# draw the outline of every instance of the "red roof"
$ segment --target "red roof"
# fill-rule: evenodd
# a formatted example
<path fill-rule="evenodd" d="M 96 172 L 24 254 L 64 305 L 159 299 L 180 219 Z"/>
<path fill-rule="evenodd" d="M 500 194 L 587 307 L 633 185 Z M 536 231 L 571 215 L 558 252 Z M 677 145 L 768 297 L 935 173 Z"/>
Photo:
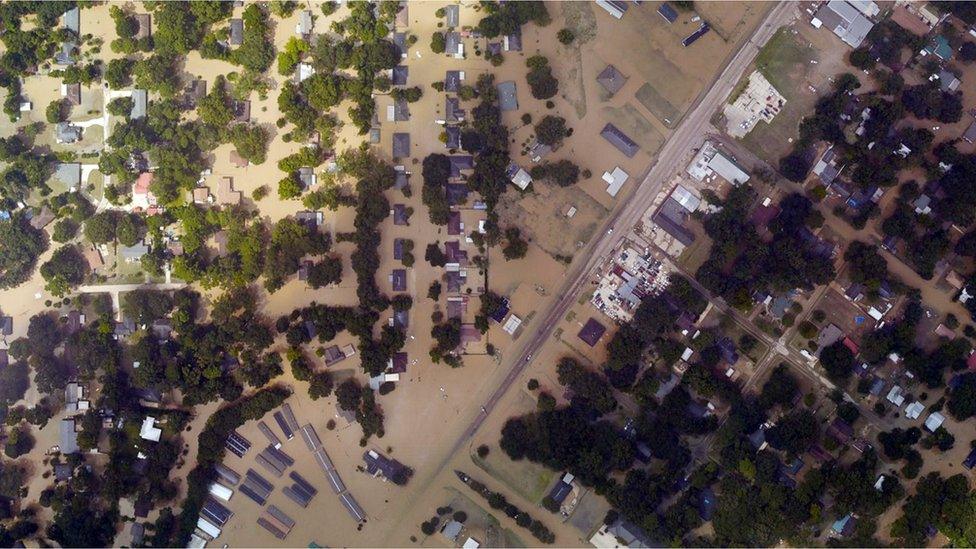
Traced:
<path fill-rule="evenodd" d="M 843 343 L 855 356 L 859 354 L 859 348 L 857 344 L 852 340 L 848 337 L 844 338 Z"/>
<path fill-rule="evenodd" d="M 973 370 L 976 371 L 976 352 L 973 353 L 968 356 L 967 361 L 967 366 L 969 370 Z"/>
<path fill-rule="evenodd" d="M 139 175 L 133 187 L 133 193 L 143 195 L 148 193 L 153 179 L 153 173 L 149 172 L 144 172 Z"/>

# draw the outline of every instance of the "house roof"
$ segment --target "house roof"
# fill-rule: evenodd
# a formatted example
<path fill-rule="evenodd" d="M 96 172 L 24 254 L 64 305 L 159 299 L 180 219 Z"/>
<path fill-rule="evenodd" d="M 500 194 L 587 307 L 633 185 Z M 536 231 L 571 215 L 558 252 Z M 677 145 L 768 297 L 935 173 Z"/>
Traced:
<path fill-rule="evenodd" d="M 396 158 L 408 158 L 410 155 L 410 133 L 394 133 L 392 137 L 392 155 Z"/>
<path fill-rule="evenodd" d="M 517 110 L 518 108 L 517 89 L 515 81 L 506 81 L 498 84 L 497 88 L 499 97 L 499 108 L 504 112 Z"/>
<path fill-rule="evenodd" d="M 80 127 L 71 125 L 70 122 L 65 121 L 57 124 L 56 128 L 57 140 L 62 143 L 71 143 L 79 141 L 82 137 L 83 130 Z"/>
<path fill-rule="evenodd" d="M 141 259 L 149 250 L 148 246 L 143 242 L 139 242 L 132 246 L 119 246 L 119 255 L 126 259 L 134 260 Z"/>
<path fill-rule="evenodd" d="M 243 20 L 238 18 L 233 18 L 230 21 L 229 44 L 233 46 L 240 46 L 243 42 L 243 33 L 244 27 Z"/>
<path fill-rule="evenodd" d="M 964 140 L 970 143 L 976 142 L 976 120 L 970 124 L 962 136 Z"/>
<path fill-rule="evenodd" d="M 577 336 L 591 347 L 594 347 L 606 331 L 606 327 L 599 322 L 595 318 L 591 317 L 582 328 Z"/>
<path fill-rule="evenodd" d="M 444 81 L 444 91 L 447 92 L 455 93 L 460 89 L 462 76 L 461 78 L 462 71 L 456 70 L 447 70 Z"/>
<path fill-rule="evenodd" d="M 405 470 L 405 466 L 396 460 L 387 457 L 374 450 L 368 450 L 364 453 L 363 458 L 366 464 L 366 472 L 372 475 L 380 474 L 386 478 L 392 480 L 396 478 Z"/>
<path fill-rule="evenodd" d="M 307 35 L 311 34 L 313 26 L 313 16 L 311 10 L 304 10 L 300 12 L 298 25 L 296 27 L 296 33 L 303 35 Z"/>
<path fill-rule="evenodd" d="M 404 246 L 404 239 L 399 238 L 395 238 L 393 244 L 393 256 L 395 260 L 401 260 L 403 256 Z"/>
<path fill-rule="evenodd" d="M 229 152 L 229 160 L 232 165 L 236 168 L 244 168 L 249 165 L 249 161 L 241 156 L 239 152 L 235 148 Z"/>
<path fill-rule="evenodd" d="M 144 118 L 146 115 L 147 104 L 148 104 L 147 90 L 141 89 L 135 89 L 132 93 L 133 106 L 129 117 L 134 120 Z"/>
<path fill-rule="evenodd" d="M 64 27 L 75 33 L 76 35 L 80 35 L 80 11 L 79 7 L 75 6 L 65 11 L 63 15 L 63 21 Z"/>
<path fill-rule="evenodd" d="M 218 204 L 225 205 L 235 205 L 241 202 L 242 195 L 241 191 L 234 190 L 233 185 L 233 179 L 227 175 L 219 179 L 216 193 L 216 197 Z"/>
<path fill-rule="evenodd" d="M 403 226 L 408 224 L 407 207 L 403 204 L 395 204 L 393 207 L 393 219 L 395 225 Z"/>
<path fill-rule="evenodd" d="M 514 33 L 503 37 L 503 48 L 507 51 L 514 51 L 518 52 L 522 51 L 522 36 L 520 30 L 519 30 Z"/>
<path fill-rule="evenodd" d="M 611 96 L 615 95 L 627 82 L 627 78 L 612 65 L 608 65 L 605 69 L 598 74 L 597 81 L 608 91 Z M 666 5 L 662 3 L 662 7 Z"/>
<path fill-rule="evenodd" d="M 734 185 L 738 185 L 747 182 L 750 178 L 749 174 L 733 160 L 720 151 L 716 151 L 715 155 L 708 161 L 708 167 L 724 179 Z"/>
<path fill-rule="evenodd" d="M 138 24 L 138 29 L 136 33 L 133 37 L 136 40 L 151 37 L 151 15 L 147 13 L 138 13 L 133 16 Z"/>
<path fill-rule="evenodd" d="M 449 55 L 456 55 L 461 53 L 461 43 L 460 34 L 457 32 L 447 32 L 445 35 L 445 53 Z"/>
<path fill-rule="evenodd" d="M 66 455 L 76 453 L 80 451 L 77 441 L 78 434 L 75 430 L 75 421 L 71 418 L 63 418 L 60 423 L 60 445 L 61 453 Z"/>
<path fill-rule="evenodd" d="M 460 148 L 461 144 L 460 141 L 461 132 L 459 127 L 455 126 L 445 126 L 445 131 L 447 139 L 445 144 L 447 148 L 455 149 Z"/>
<path fill-rule="evenodd" d="M 5 335 L 11 335 L 13 327 L 13 316 L 2 316 L 0 319 L 0 334 Z"/>
<path fill-rule="evenodd" d="M 687 246 L 694 242 L 695 238 L 694 234 L 684 226 L 684 221 L 688 213 L 677 201 L 669 197 L 652 217 L 652 219 L 655 223 L 679 242 Z"/>
<path fill-rule="evenodd" d="M 402 65 L 397 65 L 392 70 L 392 78 L 391 76 L 392 84 L 395 85 L 402 86 L 407 84 L 409 73 L 409 67 Z"/>
<path fill-rule="evenodd" d="M 613 124 L 608 123 L 601 132 L 601 136 L 613 145 L 628 158 L 632 158 L 639 150 L 639 146 Z"/>
<path fill-rule="evenodd" d="M 446 23 L 446 27 L 459 27 L 459 20 L 460 6 L 456 4 L 451 4 L 444 7 L 444 11 Z"/>
<path fill-rule="evenodd" d="M 55 176 L 58 181 L 69 187 L 77 187 L 80 185 L 81 177 L 81 164 L 76 162 L 62 162 L 57 165 L 55 172 Z"/>
<path fill-rule="evenodd" d="M 459 122 L 464 119 L 465 111 L 460 108 L 460 100 L 456 97 L 448 97 L 445 104 L 446 118 L 447 122 Z"/>
<path fill-rule="evenodd" d="M 460 205 L 467 202 L 468 188 L 466 184 L 462 183 L 450 183 L 446 185 L 445 192 L 449 205 Z"/>
<path fill-rule="evenodd" d="M 572 491 L 572 485 L 565 482 L 560 478 L 548 493 L 548 497 L 550 498 L 558 504 L 562 504 Z"/>
<path fill-rule="evenodd" d="M 390 275 L 390 279 L 393 291 L 401 292 L 407 289 L 406 269 L 394 269 Z"/>
<path fill-rule="evenodd" d="M 55 213 L 46 205 L 41 207 L 40 211 L 34 214 L 30 219 L 30 225 L 36 229 L 42 229 L 52 222 L 55 218 Z"/>
<path fill-rule="evenodd" d="M 872 22 L 868 19 L 856 8 L 844 0 L 831 0 L 816 12 L 816 19 L 820 21 L 822 25 L 832 31 L 843 41 L 853 48 L 857 48 L 863 41 L 873 26 Z"/>

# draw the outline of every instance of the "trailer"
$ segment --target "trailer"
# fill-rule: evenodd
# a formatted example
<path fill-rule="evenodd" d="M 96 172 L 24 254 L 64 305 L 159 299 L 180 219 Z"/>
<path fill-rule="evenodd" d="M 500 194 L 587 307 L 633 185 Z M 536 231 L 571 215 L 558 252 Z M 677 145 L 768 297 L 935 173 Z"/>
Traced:
<path fill-rule="evenodd" d="M 291 406 L 287 403 L 282 404 L 282 411 L 287 422 L 292 431 L 299 431 L 299 425 L 293 412 Z"/>
<path fill-rule="evenodd" d="M 209 487 L 209 493 L 213 496 L 217 498 L 226 502 L 230 500 L 234 491 L 216 482 L 212 482 Z"/>
<path fill-rule="evenodd" d="M 222 464 L 217 464 L 215 467 L 215 471 L 222 481 L 231 486 L 236 486 L 240 481 L 240 474 L 226 466 Z"/>
<path fill-rule="evenodd" d="M 263 421 L 259 421 L 258 426 L 259 430 L 265 435 L 268 440 L 270 445 L 274 446 L 276 448 L 281 448 L 282 442 L 278 436 L 270 429 L 266 423 L 262 420 Z"/>
<path fill-rule="evenodd" d="M 273 413 L 273 417 L 281 430 L 284 434 L 287 440 L 294 438 L 294 433 L 286 421 L 281 411 L 277 411 Z"/>
<path fill-rule="evenodd" d="M 197 528 L 206 534 L 212 540 L 217 538 L 221 533 L 221 529 L 204 518 L 200 517 L 197 522 Z"/>
<path fill-rule="evenodd" d="M 311 424 L 305 424 L 301 429 L 302 437 L 308 447 L 309 451 L 314 452 L 318 450 L 322 445 L 322 444 L 316 432 Z"/>

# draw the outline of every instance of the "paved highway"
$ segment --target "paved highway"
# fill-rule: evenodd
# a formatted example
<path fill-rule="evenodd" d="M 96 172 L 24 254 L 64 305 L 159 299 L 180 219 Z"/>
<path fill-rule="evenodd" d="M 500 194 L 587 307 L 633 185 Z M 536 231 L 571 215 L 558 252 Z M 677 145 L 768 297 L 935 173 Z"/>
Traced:
<path fill-rule="evenodd" d="M 477 431 L 496 405 L 546 342 L 554 328 L 576 300 L 594 268 L 601 264 L 652 204 L 666 182 L 683 168 L 682 163 L 689 151 L 701 144 L 710 127 L 710 118 L 716 112 L 755 57 L 761 47 L 770 39 L 777 29 L 796 17 L 796 5 L 789 2 L 779 4 L 770 11 L 749 40 L 745 42 L 697 105 L 681 122 L 659 153 L 656 161 L 645 177 L 634 190 L 624 207 L 619 209 L 605 222 L 604 230 L 581 251 L 580 256 L 588 258 L 585 262 L 578 263 L 566 273 L 566 279 L 557 293 L 557 300 L 533 322 L 534 335 L 525 343 L 506 377 L 483 405 L 482 413 L 477 416 L 458 439 L 449 455 L 454 455 Z"/>

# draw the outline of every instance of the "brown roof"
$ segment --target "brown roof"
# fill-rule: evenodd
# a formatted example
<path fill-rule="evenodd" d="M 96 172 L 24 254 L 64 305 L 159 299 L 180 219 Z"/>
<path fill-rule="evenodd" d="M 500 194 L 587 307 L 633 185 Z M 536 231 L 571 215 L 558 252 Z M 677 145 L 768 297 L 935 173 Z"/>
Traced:
<path fill-rule="evenodd" d="M 104 265 L 104 261 L 98 249 L 93 245 L 88 245 L 83 248 L 83 256 L 92 270 L 96 270 Z"/>
<path fill-rule="evenodd" d="M 233 189 L 233 179 L 228 176 L 220 177 L 216 194 L 218 204 L 225 205 L 235 205 L 240 203 L 241 199 L 241 192 Z"/>
<path fill-rule="evenodd" d="M 139 25 L 137 33 L 134 35 L 134 39 L 139 40 L 151 36 L 151 16 L 147 13 L 134 14 L 135 19 Z"/>
<path fill-rule="evenodd" d="M 249 161 L 245 159 L 240 155 L 236 149 L 230 152 L 229 159 L 233 166 L 237 168 L 244 168 L 249 165 Z"/>
<path fill-rule="evenodd" d="M 81 101 L 81 87 L 80 83 L 66 84 L 65 87 L 66 88 L 65 95 L 66 99 L 73 105 L 80 105 Z"/>
<path fill-rule="evenodd" d="M 194 189 L 192 193 L 193 201 L 198 204 L 207 203 L 209 199 L 210 195 L 209 188 L 205 186 L 201 186 Z"/>

